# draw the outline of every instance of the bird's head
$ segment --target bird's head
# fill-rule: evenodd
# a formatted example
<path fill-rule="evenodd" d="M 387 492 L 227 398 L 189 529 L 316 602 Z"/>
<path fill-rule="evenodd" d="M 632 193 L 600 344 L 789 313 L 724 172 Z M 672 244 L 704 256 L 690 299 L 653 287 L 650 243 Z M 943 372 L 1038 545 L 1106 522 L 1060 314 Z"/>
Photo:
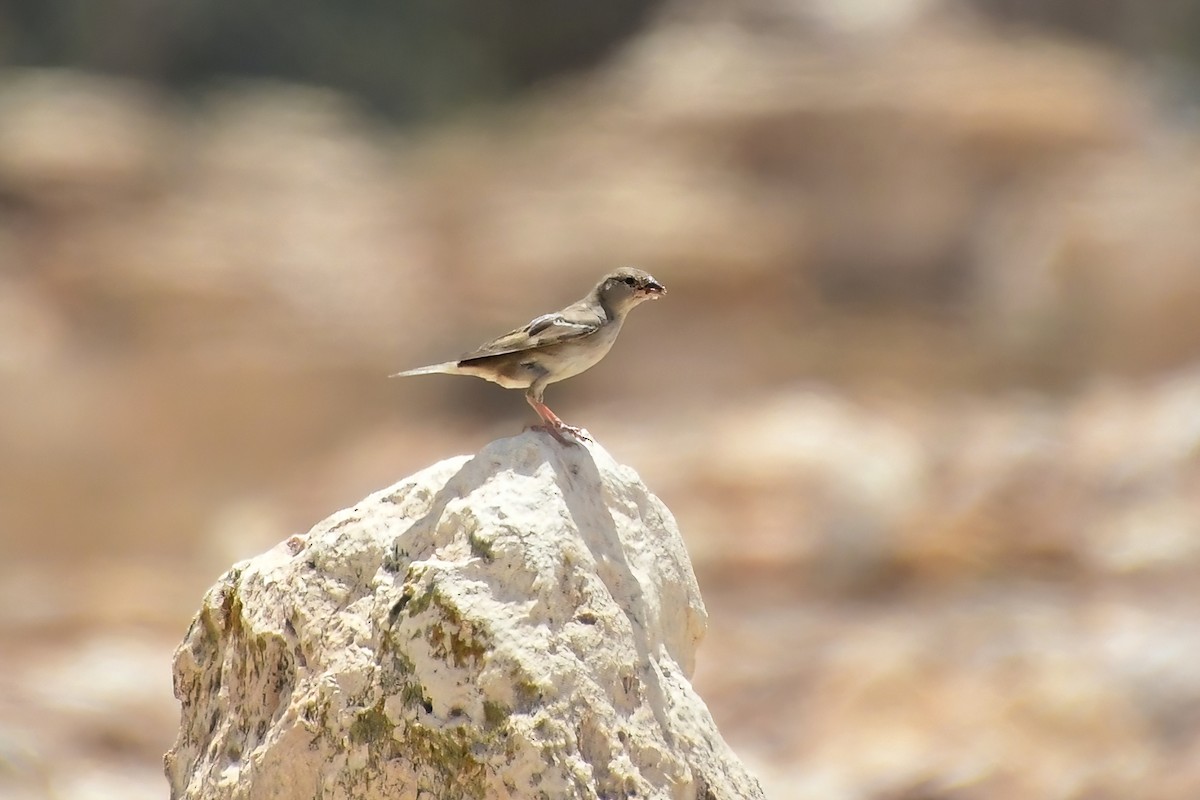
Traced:
<path fill-rule="evenodd" d="M 596 294 L 600 301 L 606 308 L 619 313 L 625 312 L 647 299 L 655 300 L 666 293 L 666 288 L 648 273 L 633 267 L 622 267 L 606 275 L 596 287 Z"/>

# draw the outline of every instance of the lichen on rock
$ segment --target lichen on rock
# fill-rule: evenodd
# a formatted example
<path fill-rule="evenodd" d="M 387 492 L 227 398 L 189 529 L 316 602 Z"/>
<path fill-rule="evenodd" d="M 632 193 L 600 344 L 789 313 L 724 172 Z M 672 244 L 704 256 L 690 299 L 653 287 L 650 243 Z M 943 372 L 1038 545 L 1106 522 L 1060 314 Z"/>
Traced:
<path fill-rule="evenodd" d="M 209 592 L 175 658 L 175 688 L 183 707 L 179 738 L 164 760 L 173 798 L 366 800 L 370 798 L 655 798 L 719 800 L 762 797 L 760 787 L 729 750 L 689 680 L 707 619 L 689 559 L 672 516 L 636 476 L 597 446 L 564 447 L 547 436 L 533 432 L 493 443 L 475 456 L 445 460 L 330 517 L 307 533 L 230 569 Z"/>

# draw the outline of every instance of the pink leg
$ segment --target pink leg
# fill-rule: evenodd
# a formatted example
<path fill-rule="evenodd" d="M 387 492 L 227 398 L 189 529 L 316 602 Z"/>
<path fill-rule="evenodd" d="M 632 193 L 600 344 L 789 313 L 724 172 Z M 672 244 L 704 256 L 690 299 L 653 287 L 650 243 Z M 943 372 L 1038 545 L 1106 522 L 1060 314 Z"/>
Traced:
<path fill-rule="evenodd" d="M 581 429 L 564 423 L 551 409 L 542 402 L 528 393 L 526 399 L 542 420 L 546 423 L 545 428 L 560 441 L 566 444 L 574 444 L 578 442 L 568 440 L 563 434 L 568 434 L 578 440 L 590 441 L 590 437 Z"/>

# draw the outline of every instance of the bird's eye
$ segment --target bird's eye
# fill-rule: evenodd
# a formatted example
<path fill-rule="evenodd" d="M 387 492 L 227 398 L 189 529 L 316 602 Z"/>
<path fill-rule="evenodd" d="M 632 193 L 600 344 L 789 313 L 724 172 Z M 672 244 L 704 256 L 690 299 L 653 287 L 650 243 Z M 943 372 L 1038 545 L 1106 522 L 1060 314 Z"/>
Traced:
<path fill-rule="evenodd" d="M 633 287 L 636 283 L 635 278 L 631 277 L 626 277 L 622 279 L 622 282 L 629 286 Z"/>

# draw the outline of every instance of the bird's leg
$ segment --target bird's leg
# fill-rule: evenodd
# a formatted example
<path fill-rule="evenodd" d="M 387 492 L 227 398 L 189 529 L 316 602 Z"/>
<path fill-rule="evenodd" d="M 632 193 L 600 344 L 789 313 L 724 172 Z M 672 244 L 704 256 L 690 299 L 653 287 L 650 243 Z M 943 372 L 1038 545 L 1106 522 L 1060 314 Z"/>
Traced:
<path fill-rule="evenodd" d="M 590 441 L 590 437 L 583 429 L 566 424 L 547 406 L 543 402 L 536 392 L 531 391 L 526 393 L 526 398 L 528 402 L 542 420 L 546 423 L 544 427 L 557 439 L 564 444 L 576 444 L 576 441 L 571 441 L 564 437 L 564 433 L 571 435 L 577 440 Z"/>

